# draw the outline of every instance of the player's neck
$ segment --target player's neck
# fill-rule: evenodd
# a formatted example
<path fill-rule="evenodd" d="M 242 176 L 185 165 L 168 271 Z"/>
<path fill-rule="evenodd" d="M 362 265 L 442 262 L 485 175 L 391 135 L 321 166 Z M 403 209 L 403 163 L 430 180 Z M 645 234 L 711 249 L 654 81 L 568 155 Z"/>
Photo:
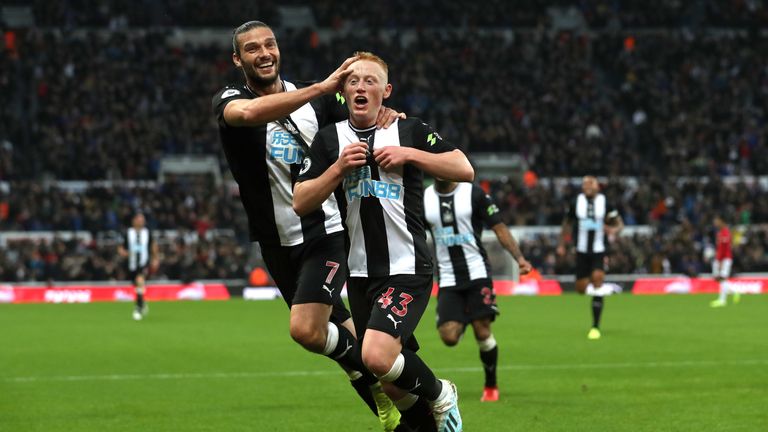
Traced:
<path fill-rule="evenodd" d="M 376 114 L 371 115 L 359 116 L 350 115 L 349 122 L 352 127 L 359 130 L 366 130 L 376 125 Z"/>
<path fill-rule="evenodd" d="M 249 78 L 246 80 L 246 84 L 251 92 L 252 92 L 258 96 L 262 96 L 266 95 L 275 94 L 285 91 L 285 87 L 282 79 L 278 76 L 272 83 L 265 85 L 259 85 L 255 83 Z"/>
<path fill-rule="evenodd" d="M 435 190 L 439 193 L 443 194 L 447 194 L 455 190 L 458 185 L 458 183 L 454 182 L 448 182 L 444 183 L 440 182 L 435 182 Z"/>

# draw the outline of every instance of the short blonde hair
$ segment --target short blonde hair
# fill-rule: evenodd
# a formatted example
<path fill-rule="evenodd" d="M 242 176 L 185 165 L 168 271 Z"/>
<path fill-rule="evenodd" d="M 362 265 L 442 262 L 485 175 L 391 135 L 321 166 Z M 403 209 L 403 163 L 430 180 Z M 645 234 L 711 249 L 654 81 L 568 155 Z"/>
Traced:
<path fill-rule="evenodd" d="M 364 51 L 356 51 L 353 55 L 359 58 L 357 60 L 364 60 L 373 62 L 381 66 L 385 74 L 385 77 L 388 81 L 388 66 L 386 62 L 380 57 L 370 52 Z"/>

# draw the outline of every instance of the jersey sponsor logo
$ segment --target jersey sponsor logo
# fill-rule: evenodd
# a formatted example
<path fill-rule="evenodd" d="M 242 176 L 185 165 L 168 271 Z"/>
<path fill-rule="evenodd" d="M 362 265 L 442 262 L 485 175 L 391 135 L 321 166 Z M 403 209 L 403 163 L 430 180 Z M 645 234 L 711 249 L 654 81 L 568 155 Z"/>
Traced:
<path fill-rule="evenodd" d="M 280 161 L 287 164 L 300 164 L 304 161 L 305 157 L 303 150 L 301 149 L 293 135 L 283 130 L 278 130 L 271 133 L 270 158 L 273 160 Z"/>
<path fill-rule="evenodd" d="M 589 219 L 585 218 L 580 221 L 580 225 L 583 229 L 588 230 L 601 230 L 603 226 L 603 225 L 602 221 L 600 221 L 593 219 Z"/>
<path fill-rule="evenodd" d="M 402 185 L 375 180 L 371 179 L 371 167 L 366 165 L 353 171 L 344 178 L 344 189 L 348 201 L 352 201 L 356 199 L 361 199 L 365 197 L 374 197 L 380 199 L 399 200 L 402 195 Z"/>
<path fill-rule="evenodd" d="M 226 98 L 241 94 L 241 93 L 239 90 L 235 89 L 229 89 L 222 93 L 221 98 L 222 99 L 226 99 Z"/>
<path fill-rule="evenodd" d="M 449 247 L 464 244 L 474 244 L 475 240 L 473 233 L 460 233 L 456 234 L 453 227 L 443 227 L 435 230 L 435 241 L 439 244 Z"/>

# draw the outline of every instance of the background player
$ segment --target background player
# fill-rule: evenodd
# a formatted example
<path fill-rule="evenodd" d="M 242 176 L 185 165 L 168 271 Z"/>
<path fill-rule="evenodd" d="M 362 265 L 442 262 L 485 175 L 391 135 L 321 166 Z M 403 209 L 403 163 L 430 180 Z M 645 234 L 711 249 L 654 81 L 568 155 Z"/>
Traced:
<path fill-rule="evenodd" d="M 523 256 L 516 241 L 500 218 L 498 208 L 479 186 L 469 183 L 459 183 L 436 179 L 435 184 L 425 189 L 424 200 L 425 218 L 432 232 L 439 268 L 439 287 L 437 313 L 438 319 L 437 324 L 441 339 L 447 346 L 455 346 L 461 338 L 467 325 L 471 323 L 480 351 L 480 357 L 485 373 L 485 383 L 481 401 L 497 401 L 499 396 L 496 373 L 498 358 L 498 347 L 490 327 L 498 313 L 492 281 L 490 263 L 481 241 L 481 237 L 484 225 L 493 230 L 502 246 L 511 254 L 518 264 L 522 275 L 531 271 L 531 265 Z"/>
<path fill-rule="evenodd" d="M 290 308 L 290 333 L 293 339 L 309 351 L 325 355 L 339 363 L 348 373 L 355 389 L 381 421 L 385 430 L 393 430 L 399 421 L 400 414 L 383 392 L 377 379 L 366 370 L 356 354 L 359 350 L 349 313 L 339 295 L 347 276 L 343 229 L 337 203 L 333 197 L 319 205 L 317 210 L 300 218 L 292 210 L 292 186 L 308 146 L 321 126 L 347 117 L 347 112 L 340 99 L 333 96 L 351 70 L 347 68 L 355 59 L 348 59 L 324 81 L 313 84 L 288 82 L 280 78 L 281 57 L 276 38 L 270 27 L 260 21 L 249 21 L 234 30 L 232 61 L 243 71 L 245 83 L 223 88 L 214 96 L 212 102 L 224 151 L 234 178 L 238 183 L 242 202 L 248 216 L 251 240 L 259 242 L 266 266 Z M 391 123 L 398 114 L 390 110 L 381 110 L 381 123 Z"/>
<path fill-rule="evenodd" d="M 584 176 L 582 183 L 582 193 L 578 195 L 576 201 L 567 213 L 563 223 L 557 253 L 561 256 L 565 256 L 565 245 L 571 229 L 575 240 L 576 252 L 576 290 L 580 293 L 592 296 L 592 308 L 593 324 L 588 334 L 588 338 L 594 340 L 602 337 L 599 329 L 601 316 L 604 305 L 604 297 L 612 294 L 620 289 L 616 284 L 604 283 L 606 250 L 608 237 L 618 234 L 624 227 L 623 221 L 617 210 L 610 210 L 605 196 L 599 192 L 599 184 L 595 176 Z M 575 225 L 571 225 L 575 220 Z"/>
<path fill-rule="evenodd" d="M 445 142 L 429 126 L 417 119 L 397 120 L 388 130 L 375 130 L 376 114 L 393 89 L 387 78 L 387 64 L 371 53 L 358 53 L 359 60 L 352 64 L 353 71 L 345 81 L 344 96 L 350 103 L 350 119 L 320 130 L 294 190 L 294 210 L 301 215 L 312 212 L 332 193 L 343 194 L 346 205 L 346 222 L 351 243 L 349 256 L 350 278 L 347 288 L 368 294 L 367 302 L 360 304 L 350 303 L 357 326 L 368 325 L 363 339 L 362 356 L 366 367 L 385 383 L 387 393 L 406 414 L 419 398 L 425 398 L 431 404 L 439 432 L 462 430 L 455 386 L 447 380 L 439 380 L 414 351 L 418 348 L 412 335 L 428 303 L 432 282 L 432 262 L 427 248 L 423 217 L 423 173 L 459 181 L 471 181 L 474 173 L 464 154 Z"/>
<path fill-rule="evenodd" d="M 135 293 L 135 307 L 132 315 L 134 320 L 141 320 L 149 311 L 144 297 L 146 280 L 150 268 L 157 268 L 158 262 L 158 247 L 152 236 L 150 231 L 145 225 L 145 216 L 141 213 L 136 213 L 132 218 L 132 223 L 126 232 L 124 244 L 118 247 L 118 253 L 127 259 L 127 265 L 130 279 L 134 287 Z"/>
<path fill-rule="evenodd" d="M 709 303 L 713 307 L 722 307 L 727 305 L 727 294 L 733 293 L 733 302 L 737 304 L 740 300 L 740 293 L 732 289 L 727 280 L 730 276 L 732 264 L 732 239 L 730 230 L 722 216 L 716 215 L 713 222 L 717 230 L 716 237 L 716 253 L 712 265 L 712 273 L 714 278 L 718 281 L 719 287 L 719 298 Z"/>

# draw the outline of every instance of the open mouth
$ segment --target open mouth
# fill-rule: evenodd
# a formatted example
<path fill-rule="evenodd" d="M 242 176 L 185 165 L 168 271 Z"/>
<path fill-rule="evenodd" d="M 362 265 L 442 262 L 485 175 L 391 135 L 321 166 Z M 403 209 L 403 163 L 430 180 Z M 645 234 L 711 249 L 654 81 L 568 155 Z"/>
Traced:
<path fill-rule="evenodd" d="M 354 106 L 357 108 L 363 108 L 367 105 L 368 101 L 366 97 L 361 95 L 359 95 L 354 98 Z"/>
<path fill-rule="evenodd" d="M 257 69 L 262 70 L 264 70 L 272 68 L 274 66 L 274 62 L 270 61 L 270 62 L 257 65 Z"/>

